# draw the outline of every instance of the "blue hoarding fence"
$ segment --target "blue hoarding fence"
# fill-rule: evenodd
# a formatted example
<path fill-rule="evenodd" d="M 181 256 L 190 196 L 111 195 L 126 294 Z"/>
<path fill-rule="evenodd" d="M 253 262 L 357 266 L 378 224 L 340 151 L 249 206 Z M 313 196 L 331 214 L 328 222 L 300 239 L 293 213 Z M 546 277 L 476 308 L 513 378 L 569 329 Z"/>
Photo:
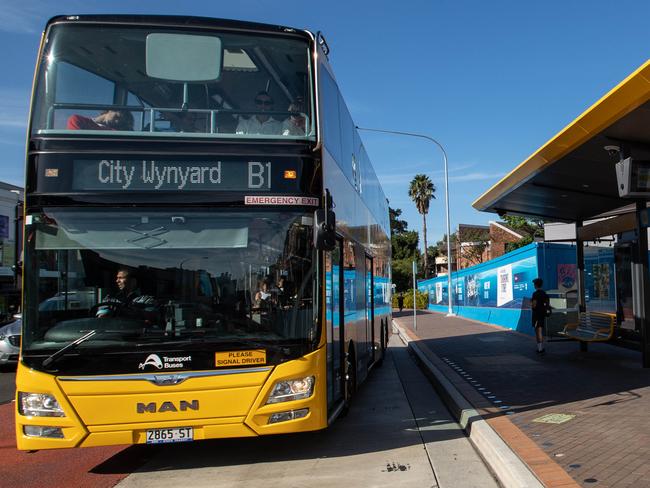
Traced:
<path fill-rule="evenodd" d="M 505 327 L 532 335 L 530 304 L 529 300 L 534 290 L 532 280 L 540 276 L 544 281 L 544 287 L 551 296 L 567 296 L 577 290 L 576 245 L 549 243 L 533 243 L 489 261 L 452 273 L 452 297 L 455 313 L 460 316 Z M 418 290 L 429 294 L 429 310 L 447 313 L 448 286 L 446 275 L 418 282 Z"/>

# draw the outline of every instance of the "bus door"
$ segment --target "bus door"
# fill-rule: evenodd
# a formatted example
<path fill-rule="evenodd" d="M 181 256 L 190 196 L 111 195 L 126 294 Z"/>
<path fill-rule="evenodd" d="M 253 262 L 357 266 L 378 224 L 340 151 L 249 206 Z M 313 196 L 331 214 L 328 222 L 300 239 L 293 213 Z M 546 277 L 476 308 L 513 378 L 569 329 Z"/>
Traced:
<path fill-rule="evenodd" d="M 336 248 L 330 252 L 325 252 L 326 302 L 327 348 L 328 406 L 332 407 L 343 395 L 343 378 L 342 371 L 344 340 L 344 322 L 343 318 L 344 304 L 343 294 L 344 290 L 342 256 L 342 241 L 337 239 Z"/>
<path fill-rule="evenodd" d="M 374 293 L 373 258 L 366 256 L 365 268 L 365 301 L 366 333 L 368 352 L 368 359 L 370 365 L 376 359 L 374 354 L 375 350 L 374 346 L 375 342 L 374 313 Z"/>

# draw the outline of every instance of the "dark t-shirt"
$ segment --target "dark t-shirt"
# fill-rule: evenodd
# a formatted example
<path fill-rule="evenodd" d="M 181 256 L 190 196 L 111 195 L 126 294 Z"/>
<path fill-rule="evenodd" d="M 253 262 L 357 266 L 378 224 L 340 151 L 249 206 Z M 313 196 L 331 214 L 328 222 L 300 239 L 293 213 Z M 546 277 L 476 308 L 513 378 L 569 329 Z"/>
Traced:
<path fill-rule="evenodd" d="M 125 305 L 131 305 L 133 301 L 143 294 L 137 288 L 131 291 L 127 291 L 126 289 L 120 290 L 119 289 L 113 294 L 107 296 L 106 299 L 107 302 L 116 301 L 121 303 Z"/>
<path fill-rule="evenodd" d="M 532 301 L 536 302 L 532 310 L 534 315 L 542 317 L 545 317 L 548 310 L 550 306 L 549 298 L 545 291 L 539 289 L 534 292 L 532 296 Z"/>

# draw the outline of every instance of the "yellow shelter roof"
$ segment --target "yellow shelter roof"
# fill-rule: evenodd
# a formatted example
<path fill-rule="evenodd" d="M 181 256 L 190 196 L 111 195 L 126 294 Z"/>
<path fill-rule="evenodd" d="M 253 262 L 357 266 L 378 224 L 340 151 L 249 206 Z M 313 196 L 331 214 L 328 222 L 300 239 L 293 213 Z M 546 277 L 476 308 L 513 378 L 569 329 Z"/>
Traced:
<path fill-rule="evenodd" d="M 529 215 L 565 221 L 583 220 L 627 204 L 629 200 L 619 198 L 616 184 L 615 165 L 619 157 L 604 150 L 604 146 L 611 145 L 622 147 L 625 153 L 636 159 L 650 160 L 650 59 L 636 70 L 476 200 L 472 206 L 481 211 Z"/>

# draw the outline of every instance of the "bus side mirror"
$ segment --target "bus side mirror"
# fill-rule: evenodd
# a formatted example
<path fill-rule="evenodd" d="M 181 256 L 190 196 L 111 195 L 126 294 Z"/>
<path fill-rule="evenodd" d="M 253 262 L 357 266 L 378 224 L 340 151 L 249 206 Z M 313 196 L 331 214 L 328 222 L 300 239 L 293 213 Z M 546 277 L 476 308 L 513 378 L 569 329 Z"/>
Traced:
<path fill-rule="evenodd" d="M 319 250 L 328 251 L 334 250 L 336 246 L 335 217 L 335 213 L 330 210 L 319 209 L 314 212 L 314 247 Z"/>

